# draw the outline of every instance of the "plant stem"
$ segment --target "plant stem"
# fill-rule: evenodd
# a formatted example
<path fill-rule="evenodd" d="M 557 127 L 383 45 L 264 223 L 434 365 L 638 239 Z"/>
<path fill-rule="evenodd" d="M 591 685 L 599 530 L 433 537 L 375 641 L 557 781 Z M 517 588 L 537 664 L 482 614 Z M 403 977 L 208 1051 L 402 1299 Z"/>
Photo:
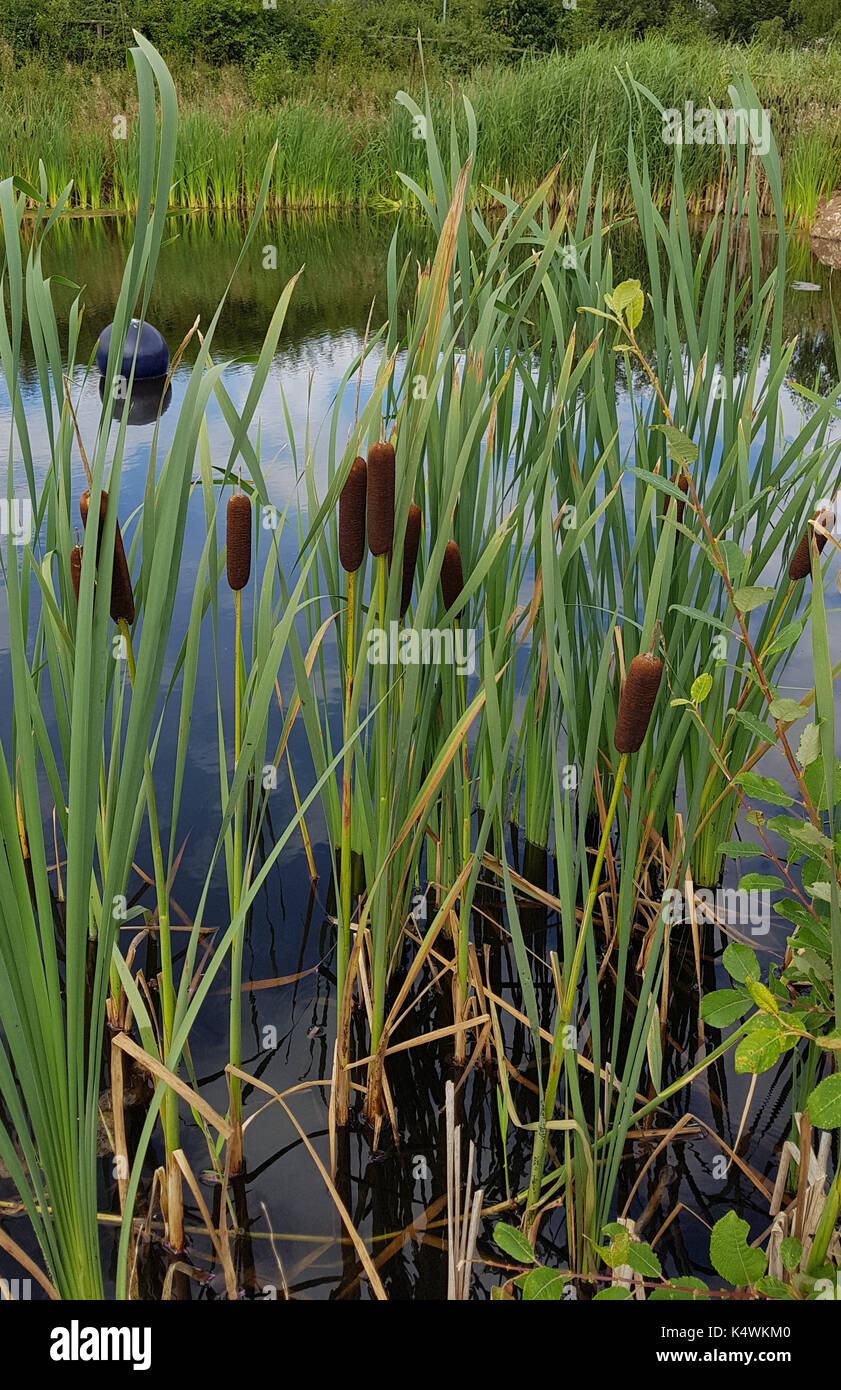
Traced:
<path fill-rule="evenodd" d="M 158 916 L 161 969 L 161 1002 L 164 1063 L 168 1055 L 174 1030 L 175 998 L 168 896 L 151 761 L 148 750 L 145 755 L 145 782 Z M 167 1088 L 161 1108 L 167 1163 L 168 1210 L 168 1239 L 173 1249 L 180 1252 L 184 1248 L 182 1174 L 172 1155 L 180 1146 L 180 1131 L 177 1094 Z M 130 681 L 134 690 L 136 672 L 131 633 L 125 618 L 119 620 L 119 627 L 125 644 Z"/>
<path fill-rule="evenodd" d="M 535 1136 L 526 1220 L 527 1225 L 539 1199 L 546 1149 L 546 1126 L 553 1114 L 559 1081 L 567 1050 L 564 1044 L 564 1036 L 572 1014 L 577 983 L 589 928 L 611 829 L 623 784 L 628 754 L 623 752 L 618 764 L 611 801 L 606 814 L 600 843 L 590 881 L 588 893 L 571 967 L 567 975 L 564 997 L 558 1011 L 551 1051 L 549 1074 L 544 1093 L 541 1120 Z"/>
<path fill-rule="evenodd" d="M 241 992 L 243 932 L 241 927 L 233 938 L 231 952 L 231 991 L 229 1037 L 230 1060 L 234 1067 L 242 1068 L 242 1007 Z M 236 774 L 241 752 L 242 730 L 242 678 L 241 659 L 242 637 L 242 592 L 239 588 L 235 593 L 235 689 L 234 778 Z M 242 1089 L 239 1077 L 230 1075 L 230 1118 L 234 1133 L 231 1142 L 231 1174 L 239 1174 L 243 1164 L 242 1125 Z M 234 834 L 232 899 L 232 914 L 235 918 L 240 909 L 242 882 L 242 808 L 238 803 L 234 810 L 233 822 Z"/>

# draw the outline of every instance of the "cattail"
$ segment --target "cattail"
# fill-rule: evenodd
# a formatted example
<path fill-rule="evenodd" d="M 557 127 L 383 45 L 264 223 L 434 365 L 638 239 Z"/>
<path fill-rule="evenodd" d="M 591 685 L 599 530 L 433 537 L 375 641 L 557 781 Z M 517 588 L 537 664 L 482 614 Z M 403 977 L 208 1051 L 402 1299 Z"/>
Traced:
<path fill-rule="evenodd" d="M 648 727 L 658 691 L 663 669 L 662 662 L 650 653 L 633 657 L 620 696 L 614 739 L 615 748 L 620 754 L 635 753 L 643 743 Z"/>
<path fill-rule="evenodd" d="M 123 544 L 119 523 L 115 522 L 115 529 L 111 592 L 110 615 L 114 622 L 124 621 L 130 626 L 134 623 L 135 608 L 130 574 Z M 96 538 L 97 562 L 99 562 L 102 536 L 108 502 L 108 494 L 104 490 L 100 494 L 100 512 Z M 80 509 L 83 525 L 87 528 L 91 496 L 89 489 L 80 497 Z"/>
<path fill-rule="evenodd" d="M 230 589 L 237 591 L 245 587 L 249 580 L 251 563 L 251 523 L 252 517 L 250 500 L 244 493 L 237 493 L 230 498 L 227 505 L 227 578 Z"/>
<path fill-rule="evenodd" d="M 683 494 L 688 494 L 689 490 L 689 481 L 687 476 L 683 471 L 672 474 L 670 481 L 677 486 Z M 677 523 L 681 523 L 684 513 L 685 505 L 684 501 L 676 500 L 676 504 L 675 519 Z"/>
<path fill-rule="evenodd" d="M 458 599 L 462 591 L 464 582 L 461 557 L 458 545 L 453 541 L 449 541 L 445 549 L 441 571 L 441 586 L 446 610 L 451 609 Z"/>
<path fill-rule="evenodd" d="M 373 445 L 369 451 L 367 469 L 367 527 L 369 548 L 374 556 L 386 555 L 392 547 L 394 523 L 395 463 L 394 449 L 390 443 L 382 442 Z"/>
<path fill-rule="evenodd" d="M 405 615 L 410 603 L 413 586 L 420 539 L 422 514 L 420 508 L 414 503 L 410 505 L 407 521 L 403 553 L 402 583 L 400 617 L 401 621 Z"/>
<path fill-rule="evenodd" d="M 792 557 L 788 571 L 791 581 L 797 581 L 808 576 L 811 571 L 811 563 L 810 542 L 813 537 L 819 554 L 824 548 L 827 537 L 819 534 L 808 524 L 806 529 Z M 828 531 L 834 527 L 835 517 L 833 508 L 828 508 L 816 513 L 813 519 L 817 521 Z"/>
<path fill-rule="evenodd" d="M 363 559 L 365 536 L 365 517 L 367 474 L 367 465 L 363 458 L 357 457 L 353 462 L 347 479 L 340 495 L 339 508 L 339 554 L 342 567 L 349 574 L 359 569 Z"/>
<path fill-rule="evenodd" d="M 77 605 L 79 601 L 80 588 L 82 564 L 82 552 L 81 547 L 77 544 L 71 549 L 70 556 L 69 565 L 71 581 Z"/>

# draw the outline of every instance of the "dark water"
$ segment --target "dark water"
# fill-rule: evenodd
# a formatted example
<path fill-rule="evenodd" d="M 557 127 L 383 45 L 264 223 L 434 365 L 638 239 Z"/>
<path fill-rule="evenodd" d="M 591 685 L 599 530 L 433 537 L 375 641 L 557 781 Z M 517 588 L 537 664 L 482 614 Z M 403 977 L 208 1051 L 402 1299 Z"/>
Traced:
<path fill-rule="evenodd" d="M 312 435 L 318 481 L 322 484 L 328 419 L 345 370 L 360 350 L 373 300 L 375 325 L 386 314 L 385 261 L 394 222 L 374 219 L 266 221 L 233 285 L 215 340 L 215 360 L 226 361 L 225 385 L 236 404 L 244 402 L 254 369 L 243 358 L 258 351 L 282 286 L 303 266 L 259 412 L 263 460 L 271 500 L 281 509 L 297 496 L 293 450 L 282 408 L 285 397 L 296 442 Z M 293 983 L 246 988 L 243 997 L 243 1067 L 279 1090 L 330 1076 L 335 1017 L 330 849 L 317 801 L 306 817 L 319 875 L 313 886 L 298 834 L 268 878 L 249 920 L 242 977 L 255 983 L 299 976 Z M 360 1124 L 343 1138 L 337 1173 L 341 1195 L 375 1256 L 389 1252 L 379 1269 L 390 1297 L 425 1299 L 446 1297 L 445 1210 L 433 1205 L 445 1193 L 442 1140 L 447 1051 L 423 1046 L 397 1055 L 389 1072 L 402 1132 L 398 1147 L 384 1130 L 383 1151 L 374 1155 Z M 274 1104 L 246 1129 L 247 1180 L 239 1214 L 241 1274 L 247 1297 L 284 1283 L 297 1298 L 369 1298 L 327 1191 L 296 1129 Z M 767 1197 L 733 1164 L 715 1177 L 716 1140 L 696 1133 L 669 1146 L 651 1166 L 629 1210 L 634 1218 L 649 1208 L 643 1237 L 650 1240 L 680 1201 L 687 1206 L 657 1244 L 666 1271 L 709 1274 L 707 1226 L 735 1206 L 758 1235 L 769 1223 Z M 243 242 L 243 226 L 199 217 L 172 223 L 177 236 L 163 247 L 149 316 L 175 348 L 197 318 L 209 323 Z M 186 919 L 191 918 L 217 834 L 219 795 L 215 684 L 210 643 L 204 643 L 194 706 L 192 740 L 177 839 L 188 842 L 173 890 Z M 115 301 L 132 230 L 112 220 L 79 219 L 60 226 L 46 258 L 47 268 L 87 287 L 79 359 L 87 360 Z M 833 276 L 797 245 L 792 250 L 792 280 L 815 282 L 819 290 L 787 289 L 786 335 L 800 335 L 792 375 L 812 387 L 836 380 L 831 306 L 840 307 Z M 774 1177 L 792 1112 L 786 1063 L 758 1084 L 739 1149 L 760 1176 Z M 495 1081 L 476 1068 L 461 1094 L 465 1132 L 477 1145 L 476 1177 L 488 1204 L 504 1201 L 507 1184 L 496 1116 Z M 689 1109 L 732 1145 L 736 1140 L 751 1078 L 735 1076 L 729 1060 L 671 1103 L 673 1118 Z M 223 971 L 191 1035 L 191 1054 L 203 1094 L 224 1113 L 228 997 Z M 675 1001 L 664 1067 L 664 1085 L 685 1070 L 700 1046 L 691 942 L 673 939 Z M 488 895 L 473 922 L 478 944 L 490 944 L 496 989 L 519 1003 L 516 970 L 498 903 Z M 130 428 L 121 488 L 121 513 L 128 517 L 142 501 L 152 425 Z M 327 1160 L 327 1088 L 310 1087 L 289 1100 L 300 1125 Z M 96 377 L 78 370 L 74 395 L 82 436 L 92 442 L 100 414 Z M 641 247 L 627 231 L 615 240 L 615 280 L 644 275 Z M 630 1142 L 619 1183 L 619 1210 L 655 1144 L 649 1139 Z M 189 597 L 204 534 L 204 514 L 197 505 L 190 519 L 185 550 L 185 593 Z M 563 1215 L 558 1211 L 543 1226 L 541 1254 L 548 1264 L 566 1262 Z M 282 778 L 272 799 L 265 851 L 295 810 Z M 531 912 L 532 947 L 545 958 L 558 944 L 556 919 Z M 172 405 L 162 419 L 159 457 L 166 453 L 186 386 L 187 365 L 174 377 Z M 224 464 L 231 440 L 217 405 L 211 402 L 207 418 L 214 462 Z M 184 1114 L 182 1141 L 196 1172 L 209 1167 L 200 1132 Z M 526 1028 L 508 1028 L 509 1057 L 528 1076 L 532 1046 Z M 527 1182 L 529 1147 L 509 1142 L 508 1178 L 513 1192 Z M 290 749 L 302 791 L 312 786 L 309 747 L 300 735 Z M 718 956 L 726 942 L 714 937 L 705 946 L 703 988 L 715 988 Z M 427 995 L 423 1027 L 430 1030 L 449 1021 L 446 1000 Z M 174 760 L 176 718 L 164 722 L 156 768 Z M 550 1027 L 554 992 L 548 970 L 536 978 L 545 1026 Z M 103 1159 L 101 1210 L 118 1210 L 110 1159 Z M 9 690 L 8 641 L 4 607 L 0 609 L 0 685 Z M 205 921 L 227 925 L 227 899 L 221 878 Z M 783 922 L 756 946 L 780 959 L 787 929 Z M 811 685 L 798 656 L 788 670 L 785 694 Z M 225 588 L 220 593 L 220 631 L 233 637 L 233 605 Z M 403 245 L 425 259 L 428 247 L 419 228 L 406 230 Z M 209 1242 L 197 1233 L 190 1254 L 199 1268 L 209 1268 Z M 0 380 L 0 440 L 9 438 L 8 397 Z M 174 657 L 189 615 L 180 608 L 169 646 Z M 492 1272 L 480 1276 L 473 1288 L 482 1297 L 500 1277 Z M 280 547 L 290 573 L 296 551 L 293 536 Z M 104 1227 L 106 1261 L 116 1254 L 116 1238 Z M 793 428 L 800 408 L 792 394 L 784 408 Z M 149 1153 L 148 1174 L 163 1159 L 159 1140 Z M 353 391 L 341 403 L 342 419 L 353 420 Z M 269 1098 L 246 1094 L 247 1116 Z M 266 269 L 267 247 L 277 247 L 277 269 Z M 224 1292 L 219 1273 L 201 1296 Z M 23 388 L 33 401 L 38 386 L 32 371 Z M 140 841 L 138 861 L 149 864 L 148 842 Z M 57 302 L 71 303 L 71 291 L 57 286 Z M 201 1225 L 188 1203 L 188 1226 Z M 376 369 L 367 365 L 362 394 Z M 3 736 L 11 713 L 4 701 Z M 490 1251 L 487 1226 L 480 1247 Z"/>

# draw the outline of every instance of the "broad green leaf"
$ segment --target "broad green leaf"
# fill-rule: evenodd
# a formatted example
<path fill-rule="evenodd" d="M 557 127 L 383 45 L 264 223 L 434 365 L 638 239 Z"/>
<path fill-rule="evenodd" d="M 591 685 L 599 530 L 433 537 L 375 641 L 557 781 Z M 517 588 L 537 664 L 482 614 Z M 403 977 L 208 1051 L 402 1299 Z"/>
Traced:
<path fill-rule="evenodd" d="M 836 1072 L 822 1080 L 810 1094 L 807 1103 L 807 1107 L 811 1123 L 818 1128 L 827 1130 L 841 1127 L 841 1073 Z"/>
<path fill-rule="evenodd" d="M 627 323 L 633 333 L 642 319 L 645 305 L 645 298 L 639 280 L 628 280 L 619 284 L 611 294 L 605 293 L 605 301 L 618 317 Z"/>
<path fill-rule="evenodd" d="M 710 1240 L 710 1260 L 719 1275 L 729 1283 L 737 1287 L 744 1287 L 753 1283 L 764 1274 L 767 1264 L 765 1253 L 761 1250 L 751 1248 L 748 1244 L 749 1227 L 747 1222 L 738 1217 L 734 1211 L 730 1211 L 714 1225 Z"/>
<path fill-rule="evenodd" d="M 775 588 L 760 586 L 745 586 L 734 591 L 734 600 L 736 608 L 743 613 L 749 612 L 767 603 L 776 596 Z"/>
<path fill-rule="evenodd" d="M 662 1286 L 651 1291 L 648 1296 L 648 1301 L 695 1301 L 699 1298 L 705 1299 L 708 1294 L 708 1286 L 701 1280 L 693 1276 L 682 1276 L 679 1278 L 668 1281 Z"/>
<path fill-rule="evenodd" d="M 722 956 L 722 963 L 732 978 L 739 983 L 744 983 L 749 976 L 755 979 L 759 979 L 760 971 L 758 960 L 754 951 L 747 944 L 737 943 L 730 943 L 725 949 Z"/>
<path fill-rule="evenodd" d="M 703 702 L 709 694 L 713 685 L 713 677 L 708 673 L 704 673 L 695 678 L 692 684 L 690 692 L 691 699 L 694 703 L 699 704 Z"/>
<path fill-rule="evenodd" d="M 820 755 L 820 732 L 817 724 L 810 722 L 802 731 L 798 745 L 796 756 L 800 766 L 804 768 L 813 763 Z"/>
<path fill-rule="evenodd" d="M 650 1245 L 646 1243 L 632 1241 L 629 1246 L 627 1262 L 633 1270 L 647 1279 L 659 1278 L 662 1273 L 661 1265 L 658 1257 Z"/>
<path fill-rule="evenodd" d="M 535 1260 L 534 1251 L 526 1238 L 520 1230 L 510 1224 L 502 1222 L 497 1222 L 494 1227 L 493 1234 L 494 1241 L 501 1250 L 522 1264 L 533 1264 Z"/>
<path fill-rule="evenodd" d="M 792 1272 L 799 1267 L 802 1257 L 802 1245 L 800 1240 L 792 1236 L 782 1238 L 780 1246 L 780 1255 L 782 1264 L 788 1272 Z"/>
<path fill-rule="evenodd" d="M 740 891 L 761 891 L 779 889 L 781 885 L 780 881 L 776 876 L 757 873 L 749 873 L 740 878 L 738 887 Z"/>
<path fill-rule="evenodd" d="M 744 792 L 746 796 L 759 799 L 768 803 L 784 806 L 792 806 L 793 798 L 789 796 L 775 779 L 761 776 L 757 774 L 747 772 L 735 779 Z"/>
<path fill-rule="evenodd" d="M 743 857 L 764 857 L 767 852 L 764 846 L 752 841 L 731 841 L 722 843 L 717 847 L 716 854 L 734 858 Z"/>
<path fill-rule="evenodd" d="M 741 1040 L 736 1049 L 735 1058 L 735 1072 L 740 1073 L 760 1073 L 767 1070 L 777 1062 L 783 1050 L 783 1042 L 779 1030 L 763 1029 L 754 1029 Z"/>
<path fill-rule="evenodd" d="M 791 698 L 779 698 L 772 701 L 769 706 L 769 711 L 774 718 L 787 723 L 792 723 L 806 716 L 808 710 Z"/>
<path fill-rule="evenodd" d="M 725 989 L 710 992 L 701 1000 L 701 1016 L 704 1022 L 715 1028 L 722 1028 L 742 1018 L 750 1006 L 750 999 L 744 990 L 733 990 Z"/>
<path fill-rule="evenodd" d="M 685 432 L 674 426 L 663 424 L 658 424 L 651 427 L 665 434 L 670 458 L 679 465 L 690 465 L 697 460 L 699 452 L 698 446 L 693 442 Z"/>
<path fill-rule="evenodd" d="M 527 1274 L 522 1285 L 524 1299 L 528 1301 L 559 1301 L 562 1297 L 566 1276 L 560 1272 L 543 1267 L 538 1267 Z"/>

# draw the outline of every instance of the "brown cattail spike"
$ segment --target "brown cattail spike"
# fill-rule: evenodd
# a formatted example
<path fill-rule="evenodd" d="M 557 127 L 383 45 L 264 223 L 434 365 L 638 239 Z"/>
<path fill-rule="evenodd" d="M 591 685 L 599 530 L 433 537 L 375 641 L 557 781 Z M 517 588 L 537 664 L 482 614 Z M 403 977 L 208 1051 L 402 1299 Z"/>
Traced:
<path fill-rule="evenodd" d="M 422 515 L 420 507 L 413 503 L 409 507 L 403 553 L 402 580 L 400 619 L 402 620 L 410 604 L 420 540 Z"/>
<path fill-rule="evenodd" d="M 670 481 L 677 486 L 682 493 L 686 495 L 689 491 L 689 480 L 685 473 L 681 471 L 672 475 Z M 676 503 L 675 519 L 678 523 L 682 522 L 685 506 L 685 502 L 677 500 Z"/>
<path fill-rule="evenodd" d="M 448 611 L 456 603 L 462 591 L 464 582 L 461 557 L 458 545 L 453 541 L 449 541 L 446 547 L 442 563 L 441 576 L 441 584 L 445 607 Z"/>
<path fill-rule="evenodd" d="M 69 566 L 71 581 L 77 605 L 79 601 L 82 561 L 82 551 L 80 545 L 75 545 L 70 552 Z"/>
<path fill-rule="evenodd" d="M 124 550 L 119 524 L 117 523 L 115 533 L 115 545 L 112 578 L 110 614 L 114 622 L 125 621 L 129 627 L 134 623 L 135 608 L 130 574 Z"/>
<path fill-rule="evenodd" d="M 806 577 L 811 573 L 810 543 L 813 536 L 819 555 L 824 548 L 827 537 L 818 533 L 811 525 L 807 525 L 806 530 L 793 554 L 788 571 L 791 581 L 797 581 Z M 833 508 L 828 508 L 816 513 L 813 519 L 817 521 L 828 531 L 833 529 L 835 522 L 835 516 Z"/>
<path fill-rule="evenodd" d="M 359 569 L 364 555 L 366 491 L 367 485 L 367 465 L 363 458 L 357 457 L 353 462 L 347 479 L 340 495 L 339 508 L 339 556 L 342 567 L 349 574 Z"/>
<path fill-rule="evenodd" d="M 247 584 L 250 576 L 251 554 L 251 523 L 252 517 L 250 500 L 245 494 L 239 493 L 230 498 L 227 505 L 227 578 L 230 588 L 235 591 L 240 590 Z"/>
<path fill-rule="evenodd" d="M 394 450 L 390 443 L 382 442 L 373 445 L 369 451 L 367 469 L 367 527 L 369 548 L 374 556 L 386 555 L 392 547 L 394 523 L 395 465 Z"/>
<path fill-rule="evenodd" d="M 131 580 L 118 521 L 115 525 L 114 552 L 112 571 L 110 614 L 114 622 L 124 621 L 130 626 L 134 623 L 135 609 Z M 102 537 L 108 503 L 108 494 L 104 490 L 100 494 L 100 512 L 96 538 L 97 562 L 99 564 Z M 87 527 L 91 496 L 87 490 L 80 499 L 80 512 L 84 526 Z"/>
<path fill-rule="evenodd" d="M 615 748 L 621 755 L 636 752 L 644 741 L 657 695 L 663 671 L 662 662 L 651 653 L 635 656 L 630 665 L 620 696 L 614 739 Z"/>

